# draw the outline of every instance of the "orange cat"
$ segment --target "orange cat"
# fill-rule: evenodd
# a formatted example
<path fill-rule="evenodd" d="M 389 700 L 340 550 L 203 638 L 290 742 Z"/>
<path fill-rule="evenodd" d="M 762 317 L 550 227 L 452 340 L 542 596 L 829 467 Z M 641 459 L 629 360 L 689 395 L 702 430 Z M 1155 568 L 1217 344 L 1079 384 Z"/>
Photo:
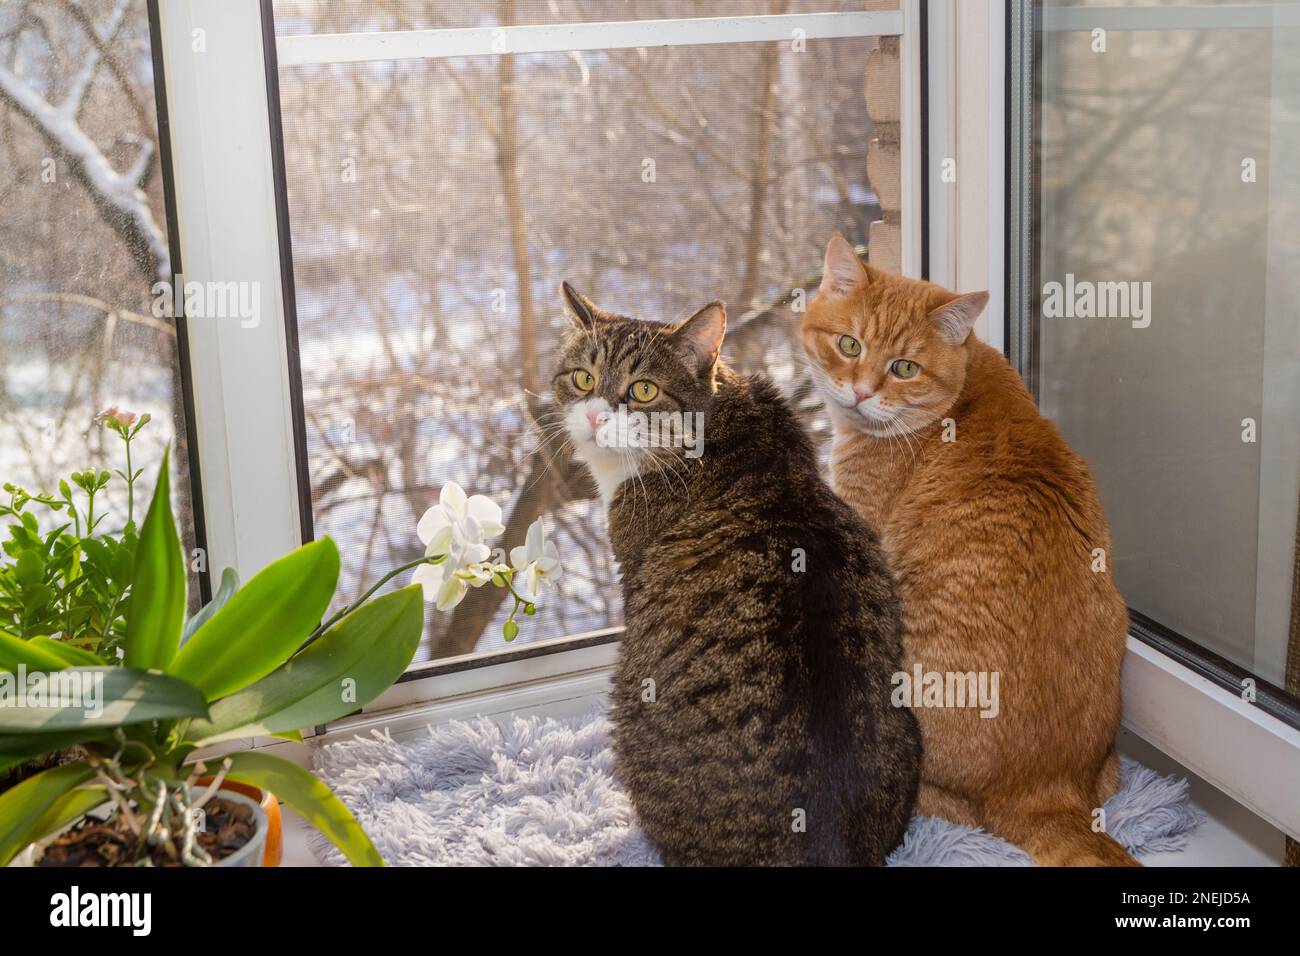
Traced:
<path fill-rule="evenodd" d="M 837 234 L 827 248 L 823 281 L 802 322 L 802 343 L 835 424 L 831 472 L 835 490 L 877 529 L 898 581 L 904 608 L 907 685 L 926 748 L 917 811 L 988 830 L 1024 847 L 1042 865 L 1138 865 L 1114 840 L 1093 828 L 1094 812 L 1119 783 L 1114 744 L 1120 718 L 1120 673 L 1127 631 L 1127 608 L 1109 573 L 1110 538 L 1099 497 L 1085 462 L 1069 448 L 1001 354 L 969 333 L 988 300 L 987 292 L 957 295 L 928 282 L 905 279 L 862 264 L 847 241 Z M 980 708 L 950 692 L 975 672 L 996 692 L 996 703 Z M 946 697 L 909 687 L 918 673 L 951 689 Z"/>

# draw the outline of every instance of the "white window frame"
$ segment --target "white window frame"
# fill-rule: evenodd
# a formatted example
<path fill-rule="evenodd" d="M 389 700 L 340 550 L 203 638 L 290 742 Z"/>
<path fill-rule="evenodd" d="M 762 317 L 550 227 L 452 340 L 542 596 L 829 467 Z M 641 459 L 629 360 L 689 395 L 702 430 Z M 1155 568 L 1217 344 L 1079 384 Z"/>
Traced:
<path fill-rule="evenodd" d="M 261 313 L 256 327 L 246 328 L 238 319 L 187 319 L 196 435 L 210 570 L 235 567 L 244 580 L 301 544 L 291 394 L 260 13 L 257 0 L 184 0 L 158 3 L 173 164 L 173 180 L 182 264 L 185 282 L 250 282 L 259 290 Z"/>
<path fill-rule="evenodd" d="M 928 279 L 956 292 L 989 291 L 990 301 L 975 327 L 975 334 L 994 347 L 1005 352 L 1005 201 L 1006 152 L 1004 144 L 1006 0 L 929 0 L 926 11 L 928 113 L 927 117 Z M 945 160 L 955 162 L 955 181 L 945 175 Z"/>
<path fill-rule="evenodd" d="M 171 133 L 181 256 L 187 281 L 255 281 L 261 293 L 261 324 L 246 330 L 237 321 L 191 320 L 188 329 L 198 449 L 211 570 L 234 566 L 244 579 L 302 543 L 302 524 L 289 363 L 293 338 L 285 310 L 266 75 L 267 57 L 261 0 L 169 0 L 160 4 L 161 36 Z M 282 37 L 273 41 L 280 65 L 420 57 L 429 58 L 512 52 L 537 52 L 792 40 L 798 28 L 806 39 L 901 35 L 901 107 L 902 269 L 919 276 L 922 234 L 920 194 L 920 0 L 901 0 L 899 10 L 730 17 Z M 525 682 L 551 679 L 611 662 L 615 645 L 564 647 L 593 635 L 577 635 L 512 651 L 430 662 L 425 678 L 413 673 L 365 709 L 374 712 Z M 197 54 L 192 48 L 196 30 L 204 31 L 205 51 Z"/>
<path fill-rule="evenodd" d="M 1124 725 L 1291 837 L 1300 839 L 1300 732 L 1148 643 L 1131 634 L 1123 672 Z M 1046 32 L 1202 29 L 1238 29 L 1300 26 L 1300 6 L 1236 3 L 1219 5 L 1054 7 L 1043 10 L 1039 27 Z M 1261 508 L 1294 509 L 1294 482 L 1278 469 L 1294 468 L 1295 441 L 1285 436 L 1273 447 L 1261 447 Z M 1029 218 L 1009 206 L 1012 199 L 1003 194 L 1005 214 L 1023 235 L 1009 234 L 1011 291 L 1022 281 L 1016 274 L 1027 251 Z M 1011 37 L 1032 25 L 1029 11 L 1013 25 L 1014 8 L 1009 0 L 972 0 L 1001 5 Z M 1008 91 L 1014 101 L 1017 88 L 1027 94 L 1029 88 L 1004 59 Z M 1296 405 L 1274 395 L 1264 410 L 1266 418 L 1290 412 Z M 1279 565 L 1277 547 L 1269 549 L 1261 537 L 1260 567 Z M 1275 597 L 1276 580 L 1261 581 L 1259 601 Z M 1001 180 L 1010 184 L 1011 159 L 1003 149 Z M 1285 396 L 1296 383 L 1265 382 Z M 1010 125 L 1019 122 L 1008 101 L 1003 120 Z M 1256 660 L 1278 651 L 1273 645 L 1257 648 Z M 1274 427 L 1269 433 L 1286 436 L 1285 427 Z M 1017 316 L 1008 315 L 1013 337 Z M 1284 158 L 1274 156 L 1278 169 Z M 1010 55 L 1003 42 L 1003 58 Z"/>
<path fill-rule="evenodd" d="M 245 577 L 300 544 L 299 494 L 288 362 L 291 338 L 285 323 L 261 14 L 259 0 L 166 0 L 160 11 L 182 261 L 189 280 L 258 282 L 261 291 L 262 321 L 254 330 L 215 320 L 189 321 L 196 427 L 211 567 L 236 566 Z M 992 295 L 980 335 L 1004 350 L 1008 158 L 1005 149 L 1007 56 L 1008 0 L 931 0 L 927 12 L 929 278 L 961 291 L 986 287 Z M 920 0 L 903 0 L 897 12 L 623 23 L 278 39 L 275 49 L 284 64 L 325 56 L 339 62 L 373 56 L 461 55 L 477 51 L 564 49 L 651 45 L 665 37 L 683 43 L 785 40 L 796 21 L 809 21 L 808 36 L 901 35 L 903 272 L 917 277 L 922 269 Z M 1131 637 L 1124 673 L 1125 725 L 1284 831 L 1300 836 L 1300 732 L 1263 713 L 1160 652 Z M 580 696 L 604 685 L 618 649 L 614 642 L 565 648 L 563 639 L 552 653 L 525 657 L 506 650 L 469 663 L 468 657 L 439 662 L 432 676 L 402 681 L 342 726 L 366 726 L 391 720 L 396 712 L 424 717 L 465 713 L 550 700 L 559 692 Z M 1150 28 L 1154 14 L 1108 11 L 1108 28 Z M 940 161 L 957 159 L 957 183 L 940 180 Z M 205 30 L 207 53 L 191 51 L 195 29 Z"/>

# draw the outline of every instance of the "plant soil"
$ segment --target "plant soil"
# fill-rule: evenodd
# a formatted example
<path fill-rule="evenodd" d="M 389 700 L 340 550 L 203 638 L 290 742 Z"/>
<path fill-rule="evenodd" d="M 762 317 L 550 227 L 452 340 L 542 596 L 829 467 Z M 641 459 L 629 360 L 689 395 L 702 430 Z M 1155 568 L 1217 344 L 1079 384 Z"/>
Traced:
<path fill-rule="evenodd" d="M 86 817 L 49 845 L 36 865 L 43 867 L 107 867 L 141 865 L 181 866 L 181 860 L 169 857 L 162 846 L 151 848 L 147 854 L 140 849 L 140 842 L 119 813 L 107 820 Z M 204 805 L 205 830 L 196 833 L 196 843 L 211 856 L 214 864 L 237 851 L 253 837 L 257 826 L 253 811 L 244 805 L 215 796 Z"/>

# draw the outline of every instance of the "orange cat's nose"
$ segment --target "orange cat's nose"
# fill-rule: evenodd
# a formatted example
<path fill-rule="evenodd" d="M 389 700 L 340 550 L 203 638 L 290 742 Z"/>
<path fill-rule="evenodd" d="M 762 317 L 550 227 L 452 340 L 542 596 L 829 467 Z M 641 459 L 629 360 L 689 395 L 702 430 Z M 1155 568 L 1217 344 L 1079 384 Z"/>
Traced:
<path fill-rule="evenodd" d="M 853 390 L 857 403 L 860 403 L 867 400 L 872 397 L 873 393 L 870 389 L 856 385 Z"/>

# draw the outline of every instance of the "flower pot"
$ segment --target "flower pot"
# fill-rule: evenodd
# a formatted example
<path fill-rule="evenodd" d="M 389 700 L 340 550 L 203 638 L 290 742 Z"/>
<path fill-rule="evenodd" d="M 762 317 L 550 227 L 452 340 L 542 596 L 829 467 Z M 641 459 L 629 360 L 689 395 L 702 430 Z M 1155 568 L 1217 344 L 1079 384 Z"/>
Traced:
<path fill-rule="evenodd" d="M 221 797 L 251 808 L 254 820 L 254 834 L 246 843 L 232 854 L 218 861 L 214 866 L 223 867 L 260 867 L 266 854 L 269 825 L 267 816 L 259 802 L 240 792 L 228 790 L 223 786 Z M 56 833 L 26 847 L 11 860 L 9 867 L 33 867 L 37 865 L 49 844 L 56 838 L 80 822 L 81 817 Z M 113 807 L 113 803 L 105 803 L 91 811 L 89 815 L 106 815 Z M 204 787 L 193 787 L 191 793 L 202 794 Z"/>
<path fill-rule="evenodd" d="M 260 802 L 243 793 L 227 787 L 223 784 L 221 791 L 222 798 L 247 805 L 252 808 L 255 822 L 255 830 L 252 838 L 232 854 L 220 860 L 216 865 L 220 867 L 258 867 L 263 865 L 267 848 L 269 825 L 268 817 Z M 266 796 L 274 802 L 274 798 L 267 794 Z M 277 822 L 279 817 L 277 804 Z"/>
<path fill-rule="evenodd" d="M 260 865 L 264 867 L 278 867 L 283 857 L 283 840 L 281 815 L 279 803 L 274 794 L 249 784 L 227 780 L 222 783 L 221 790 L 241 794 L 257 802 L 267 819 L 265 851 Z M 211 776 L 198 779 L 198 785 L 207 786 L 212 780 Z"/>

